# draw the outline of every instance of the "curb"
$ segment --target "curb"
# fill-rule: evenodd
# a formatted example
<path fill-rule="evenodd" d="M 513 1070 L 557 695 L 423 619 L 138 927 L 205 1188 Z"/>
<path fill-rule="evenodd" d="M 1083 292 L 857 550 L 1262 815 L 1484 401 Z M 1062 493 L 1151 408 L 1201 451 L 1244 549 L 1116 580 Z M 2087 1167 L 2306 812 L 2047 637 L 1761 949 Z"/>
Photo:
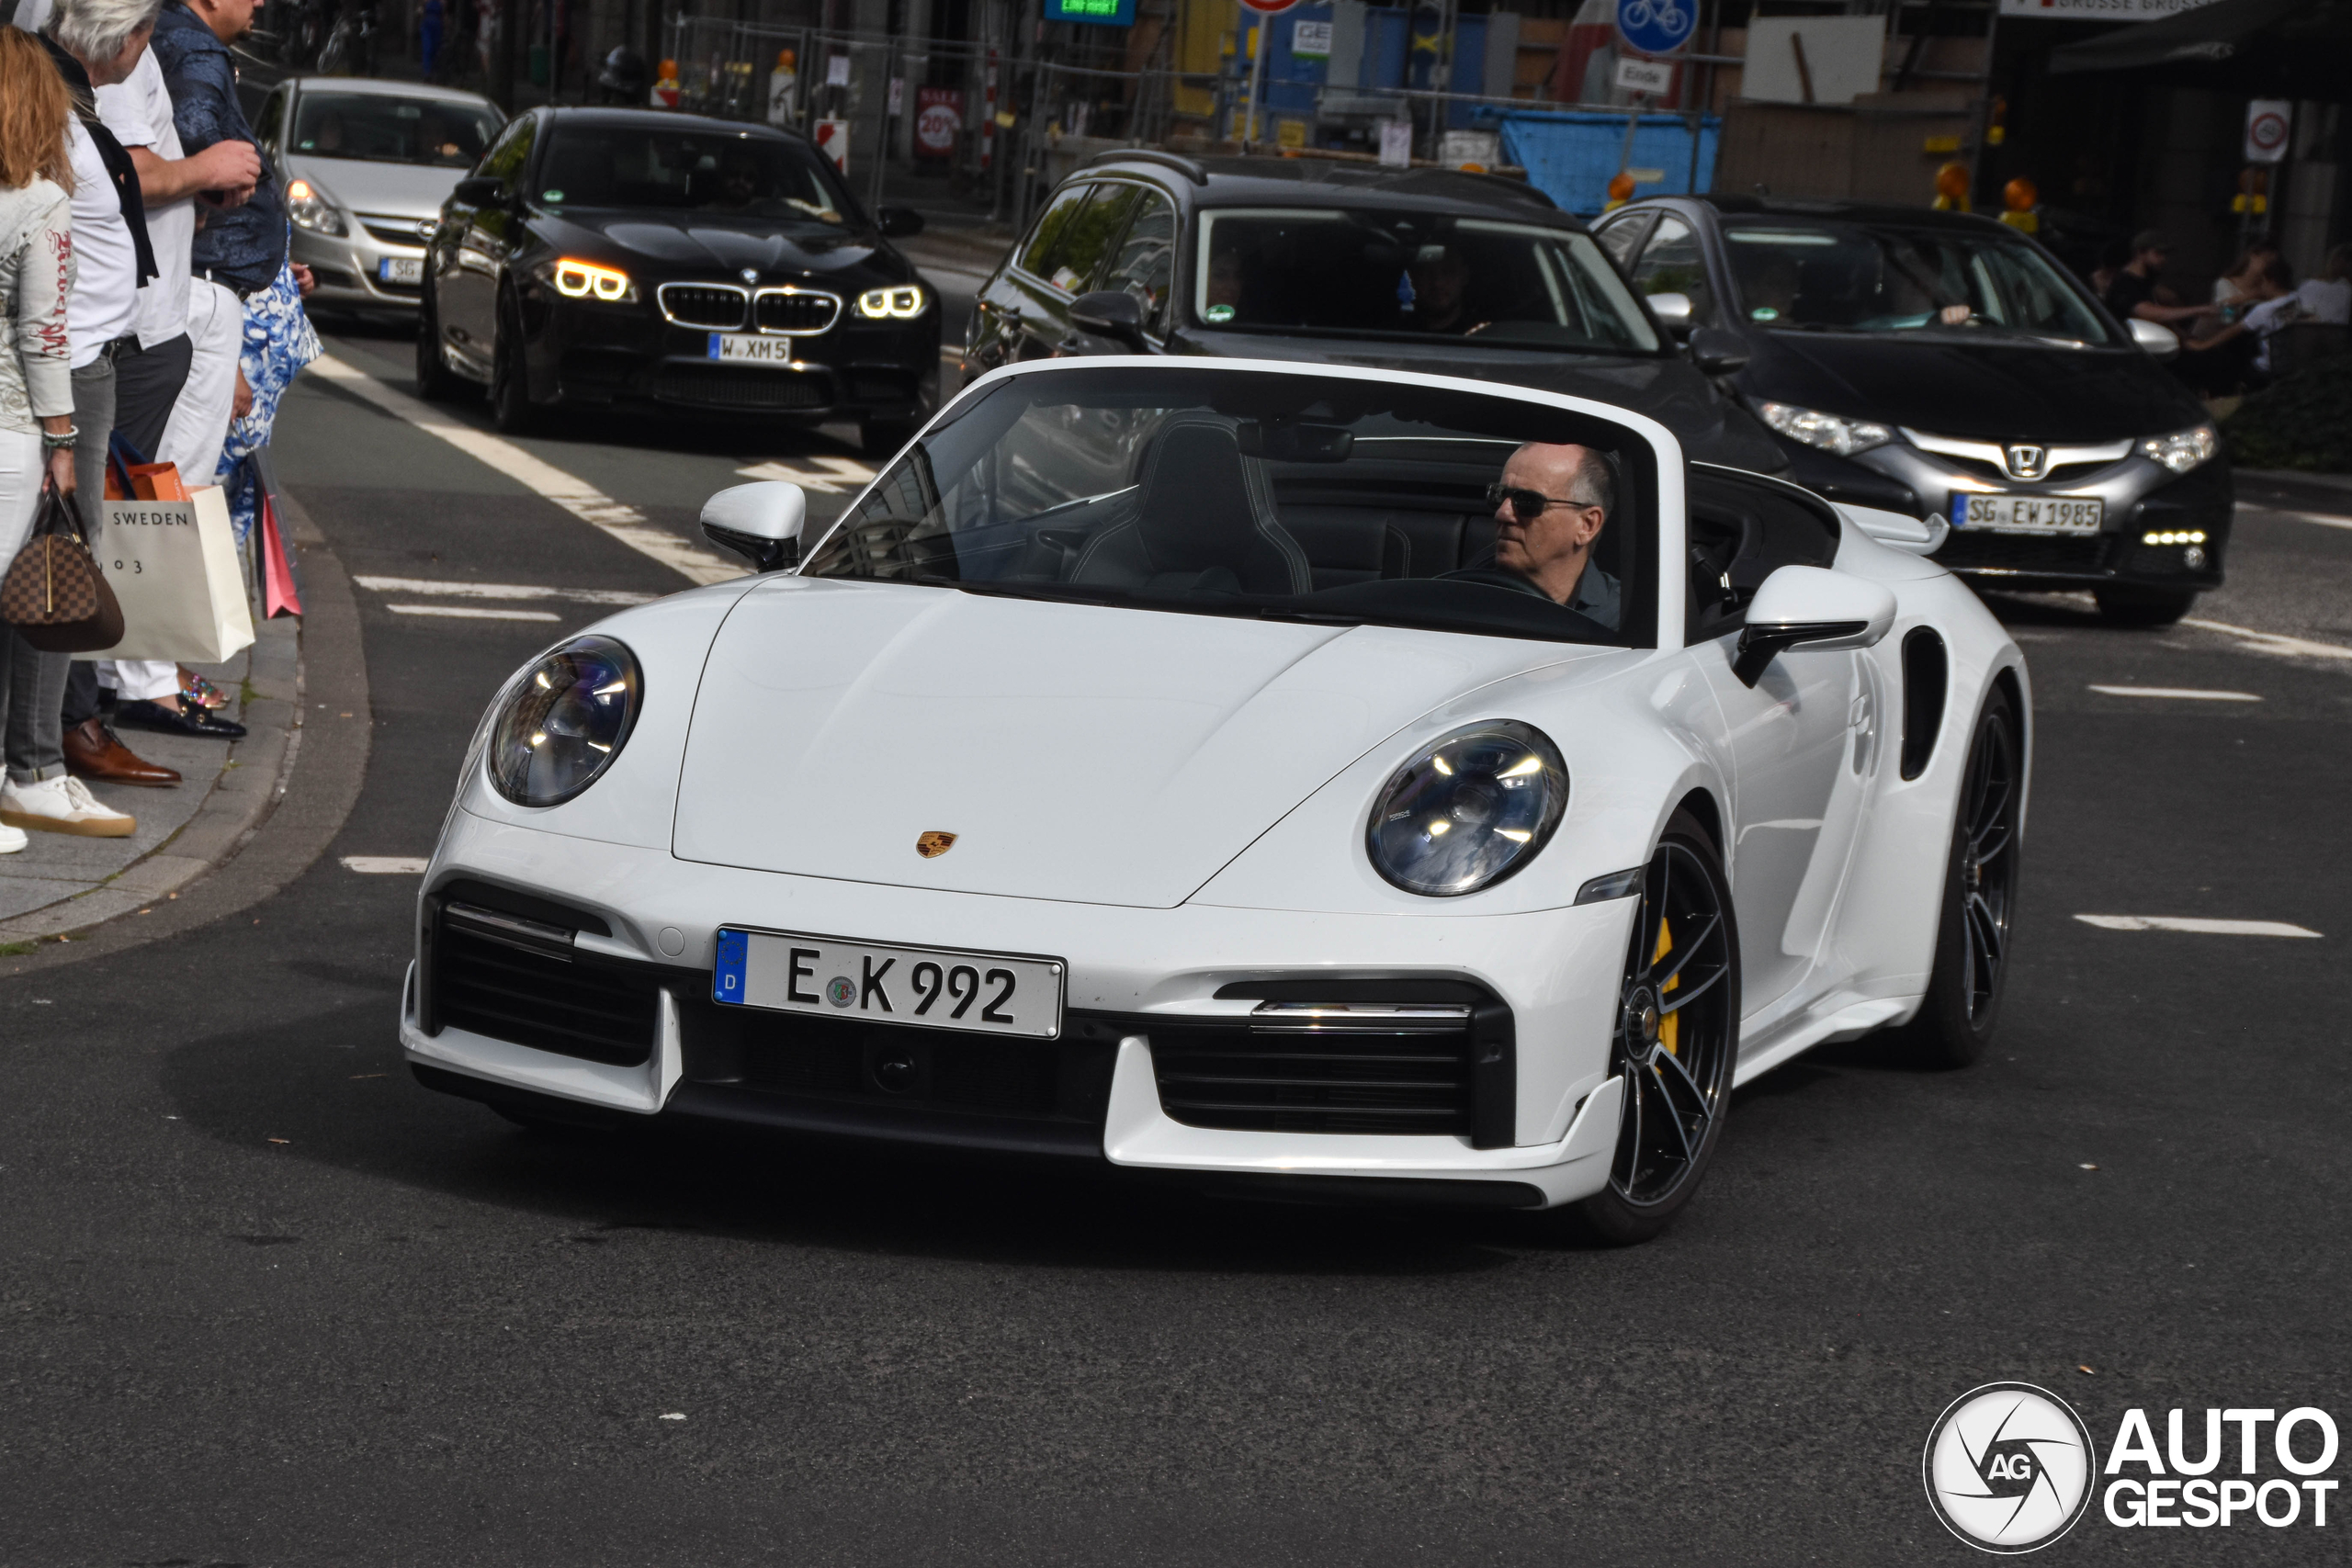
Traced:
<path fill-rule="evenodd" d="M 243 710 L 249 730 L 197 811 L 180 830 L 97 889 L 0 923 L 0 943 L 40 942 L 37 951 L 0 960 L 0 976 L 15 976 L 122 950 L 187 930 L 260 901 L 295 878 L 327 848 L 354 807 L 366 772 L 372 722 L 358 614 L 349 580 L 300 502 L 281 493 L 281 513 L 299 558 L 306 612 L 298 624 L 278 619 L 257 626 L 249 675 L 257 694 Z M 321 713 L 352 713 L 354 719 L 305 723 Z"/>

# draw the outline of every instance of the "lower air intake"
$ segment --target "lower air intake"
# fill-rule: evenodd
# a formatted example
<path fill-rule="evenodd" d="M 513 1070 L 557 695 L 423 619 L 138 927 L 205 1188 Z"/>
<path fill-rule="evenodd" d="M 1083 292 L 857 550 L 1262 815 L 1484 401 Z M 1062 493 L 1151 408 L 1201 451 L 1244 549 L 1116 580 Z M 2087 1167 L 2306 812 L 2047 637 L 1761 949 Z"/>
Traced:
<path fill-rule="evenodd" d="M 1171 1119 L 1193 1126 L 1233 1130 L 1349 1134 L 1473 1134 L 1473 1008 L 1458 1004 L 1317 1004 L 1267 1002 L 1245 1021 L 1150 1025 L 1148 1032 L 1162 1108 Z"/>

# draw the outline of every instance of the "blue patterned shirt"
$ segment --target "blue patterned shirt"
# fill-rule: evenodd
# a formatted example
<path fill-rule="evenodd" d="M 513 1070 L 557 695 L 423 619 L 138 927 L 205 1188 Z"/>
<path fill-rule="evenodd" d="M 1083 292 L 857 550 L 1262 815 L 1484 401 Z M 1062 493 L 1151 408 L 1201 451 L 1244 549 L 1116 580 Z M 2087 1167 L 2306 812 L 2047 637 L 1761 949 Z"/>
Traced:
<path fill-rule="evenodd" d="M 230 51 L 182 0 L 167 0 L 157 20 L 152 44 L 173 102 L 174 122 L 186 155 L 192 156 L 217 142 L 232 138 L 259 145 L 238 100 L 234 68 Z M 259 182 L 246 205 L 229 210 L 202 207 L 203 222 L 195 236 L 191 254 L 192 271 L 247 294 L 269 287 L 284 264 L 288 254 L 287 212 L 276 172 L 265 154 Z"/>

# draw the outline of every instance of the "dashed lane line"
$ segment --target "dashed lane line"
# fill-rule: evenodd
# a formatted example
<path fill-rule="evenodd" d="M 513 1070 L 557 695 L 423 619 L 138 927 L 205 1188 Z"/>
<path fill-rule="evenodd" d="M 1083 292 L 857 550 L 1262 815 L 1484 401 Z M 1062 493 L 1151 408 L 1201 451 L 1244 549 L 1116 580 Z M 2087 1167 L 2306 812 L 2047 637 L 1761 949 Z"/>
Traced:
<path fill-rule="evenodd" d="M 2195 617 L 2184 617 L 2179 624 L 2185 626 L 2219 633 L 2240 639 L 2252 650 L 2282 656 L 2352 660 L 2352 648 L 2286 636 Z"/>
<path fill-rule="evenodd" d="M 2087 685 L 2087 690 L 2103 694 L 2149 698 L 2255 703 L 2263 701 L 2259 695 L 2233 691 L 2098 684 Z"/>
<path fill-rule="evenodd" d="M 554 623 L 562 618 L 553 612 L 497 607 L 396 604 L 390 604 L 385 607 L 396 615 L 461 619 L 493 620 Z"/>
<path fill-rule="evenodd" d="M 2289 518 L 2327 527 L 2352 530 L 2352 516 L 2323 513 L 2292 508 L 2266 506 L 2258 503 L 2241 501 L 2234 503 L 2234 511 L 2242 513 L 2256 513 Z"/>
<path fill-rule="evenodd" d="M 2316 939 L 2323 934 L 2289 922 L 2176 917 L 2076 914 L 2075 919 L 2101 929 L 2122 931 L 2159 931 L 2198 934 L 2235 935 Z"/>
<path fill-rule="evenodd" d="M 458 423 L 418 400 L 387 386 L 356 367 L 329 354 L 312 361 L 310 370 L 429 434 L 434 435 L 556 504 L 617 541 L 676 571 L 696 584 L 719 582 L 746 575 L 744 569 L 650 524 L 639 511 L 616 501 L 503 437 Z"/>
<path fill-rule="evenodd" d="M 357 575 L 351 580 L 360 587 L 381 592 L 406 592 L 431 596 L 508 600 L 557 599 L 573 603 L 626 606 L 651 603 L 658 595 L 632 591 L 570 588 Z"/>

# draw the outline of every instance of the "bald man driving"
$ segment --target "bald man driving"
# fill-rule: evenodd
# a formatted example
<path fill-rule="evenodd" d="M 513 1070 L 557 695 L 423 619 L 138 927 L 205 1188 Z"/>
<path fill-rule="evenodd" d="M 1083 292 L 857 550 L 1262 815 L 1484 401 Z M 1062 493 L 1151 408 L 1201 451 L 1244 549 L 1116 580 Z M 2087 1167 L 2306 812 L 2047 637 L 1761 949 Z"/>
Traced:
<path fill-rule="evenodd" d="M 1500 481 L 1488 490 L 1498 525 L 1494 558 L 1497 570 L 1523 580 L 1531 588 L 1613 630 L 1619 626 L 1620 592 L 1616 579 L 1590 563 L 1592 548 L 1615 504 L 1615 483 L 1610 466 L 1598 451 L 1579 445 L 1529 443 L 1518 448 L 1505 465 Z"/>

